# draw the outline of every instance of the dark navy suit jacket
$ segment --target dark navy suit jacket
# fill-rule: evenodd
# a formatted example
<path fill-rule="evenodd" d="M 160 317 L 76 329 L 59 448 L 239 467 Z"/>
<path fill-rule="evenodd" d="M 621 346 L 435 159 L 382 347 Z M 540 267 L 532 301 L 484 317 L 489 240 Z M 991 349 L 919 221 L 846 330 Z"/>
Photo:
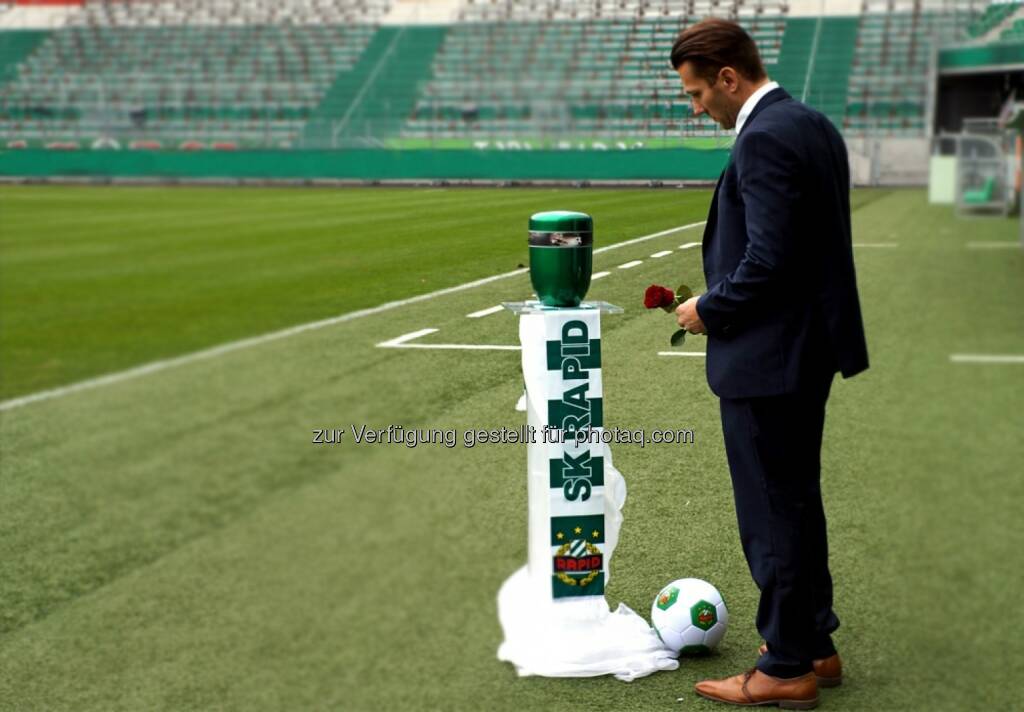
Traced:
<path fill-rule="evenodd" d="M 746 121 L 736 141 L 729 162 L 716 187 L 703 239 L 703 262 L 708 291 L 698 299 L 697 310 L 707 329 L 707 375 L 711 389 L 722 398 L 747 398 L 792 393 L 838 371 L 847 378 L 868 368 L 868 357 L 856 283 L 851 241 L 848 152 L 839 133 L 824 115 L 795 100 L 780 87 L 763 96 Z"/>

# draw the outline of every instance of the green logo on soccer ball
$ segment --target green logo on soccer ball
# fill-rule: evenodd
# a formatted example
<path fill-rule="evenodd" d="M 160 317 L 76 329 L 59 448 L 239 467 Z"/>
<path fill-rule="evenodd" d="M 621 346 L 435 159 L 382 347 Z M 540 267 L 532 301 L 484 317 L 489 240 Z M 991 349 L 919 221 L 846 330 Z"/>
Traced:
<path fill-rule="evenodd" d="M 679 590 L 676 586 L 671 586 L 662 591 L 657 600 L 657 607 L 662 610 L 666 610 L 674 604 L 678 598 Z"/>
<path fill-rule="evenodd" d="M 691 607 L 691 618 L 693 625 L 702 630 L 707 631 L 717 623 L 717 612 L 715 607 L 707 601 L 700 600 Z"/>

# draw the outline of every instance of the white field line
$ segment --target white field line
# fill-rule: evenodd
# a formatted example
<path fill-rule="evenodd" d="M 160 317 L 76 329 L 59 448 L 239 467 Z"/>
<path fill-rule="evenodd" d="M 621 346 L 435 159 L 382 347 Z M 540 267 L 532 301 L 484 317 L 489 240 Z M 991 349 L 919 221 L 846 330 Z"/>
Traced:
<path fill-rule="evenodd" d="M 409 343 L 395 344 L 381 343 L 376 346 L 383 348 L 420 349 L 459 350 L 488 350 L 519 351 L 522 347 L 515 345 L 497 345 L 475 344 L 421 344 Z"/>
<path fill-rule="evenodd" d="M 427 328 L 415 331 L 390 340 L 378 343 L 376 347 L 385 348 L 439 349 L 482 350 L 520 350 L 520 346 L 506 345 L 449 344 L 415 344 L 410 342 L 423 336 L 437 332 L 438 328 Z"/>
<path fill-rule="evenodd" d="M 672 250 L 666 250 L 660 251 L 652 254 L 650 257 L 656 259 L 668 256 L 672 254 Z"/>
<path fill-rule="evenodd" d="M 898 243 L 853 243 L 853 247 L 882 248 L 894 248 L 898 247 Z M 683 250 L 690 249 L 701 245 L 703 243 L 697 242 L 689 242 L 680 245 L 678 249 Z M 669 253 L 657 253 L 657 256 L 664 256 Z M 654 258 L 656 255 L 652 255 Z"/>
<path fill-rule="evenodd" d="M 707 353 L 703 352 L 693 352 L 671 351 L 668 352 L 663 351 L 657 352 L 659 356 L 682 357 L 705 357 Z"/>
<path fill-rule="evenodd" d="M 1024 364 L 1024 355 L 1003 355 L 981 354 L 952 354 L 949 358 L 952 363 L 998 364 Z"/>
<path fill-rule="evenodd" d="M 1022 248 L 1021 242 L 1015 241 L 975 241 L 966 243 L 966 249 L 1003 249 Z"/>
<path fill-rule="evenodd" d="M 640 265 L 644 262 L 641 260 L 635 260 L 619 265 L 617 269 L 630 269 Z"/>
<path fill-rule="evenodd" d="M 214 358 L 237 351 L 292 337 L 307 332 L 322 329 L 454 293 L 463 291 L 527 273 L 529 269 L 523 268 L 471 281 L 408 298 L 384 303 L 376 306 L 251 337 L 171 358 L 158 360 L 136 367 L 52 389 L 42 391 L 0 402 L 0 412 L 51 399 L 156 373 L 167 369 Z M 595 254 L 642 242 L 704 225 L 704 221 L 680 226 L 595 249 Z"/>
<path fill-rule="evenodd" d="M 377 344 L 378 347 L 397 347 L 407 342 L 438 331 L 438 328 L 424 328 Z"/>
<path fill-rule="evenodd" d="M 705 225 L 707 221 L 699 221 L 701 222 L 692 223 L 624 241 L 596 249 L 593 252 L 597 254 L 646 241 L 667 235 Z M 697 245 L 701 243 L 691 243 Z"/>
<path fill-rule="evenodd" d="M 592 275 L 591 281 L 593 281 L 609 276 L 611 273 L 607 271 L 603 271 Z"/>
<path fill-rule="evenodd" d="M 497 305 L 485 309 L 467 314 L 467 318 L 480 318 L 492 314 L 500 312 L 504 309 L 501 305 Z"/>

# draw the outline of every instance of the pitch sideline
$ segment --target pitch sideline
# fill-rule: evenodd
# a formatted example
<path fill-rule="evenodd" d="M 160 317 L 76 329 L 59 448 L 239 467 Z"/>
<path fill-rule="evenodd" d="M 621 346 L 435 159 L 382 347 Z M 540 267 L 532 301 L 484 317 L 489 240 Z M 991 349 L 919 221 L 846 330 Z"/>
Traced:
<path fill-rule="evenodd" d="M 492 283 L 496 281 L 527 273 L 528 269 L 522 268 L 407 298 L 276 331 L 227 343 L 175 357 L 155 361 L 125 370 L 34 393 L 0 402 L 0 413 L 35 403 L 57 398 L 83 391 L 114 384 L 196 362 L 210 359 L 237 351 L 343 323 Z M 668 229 L 605 246 L 594 250 L 594 255 L 705 225 L 706 220 Z"/>

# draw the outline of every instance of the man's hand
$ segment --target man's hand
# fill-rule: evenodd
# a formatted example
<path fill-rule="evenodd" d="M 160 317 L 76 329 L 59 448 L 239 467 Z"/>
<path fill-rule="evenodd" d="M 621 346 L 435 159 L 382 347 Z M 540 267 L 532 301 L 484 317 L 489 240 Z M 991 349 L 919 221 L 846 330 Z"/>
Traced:
<path fill-rule="evenodd" d="M 706 330 L 705 326 L 697 310 L 698 297 L 692 297 L 678 306 L 675 311 L 677 315 L 677 321 L 680 327 L 694 334 L 705 334 Z"/>

